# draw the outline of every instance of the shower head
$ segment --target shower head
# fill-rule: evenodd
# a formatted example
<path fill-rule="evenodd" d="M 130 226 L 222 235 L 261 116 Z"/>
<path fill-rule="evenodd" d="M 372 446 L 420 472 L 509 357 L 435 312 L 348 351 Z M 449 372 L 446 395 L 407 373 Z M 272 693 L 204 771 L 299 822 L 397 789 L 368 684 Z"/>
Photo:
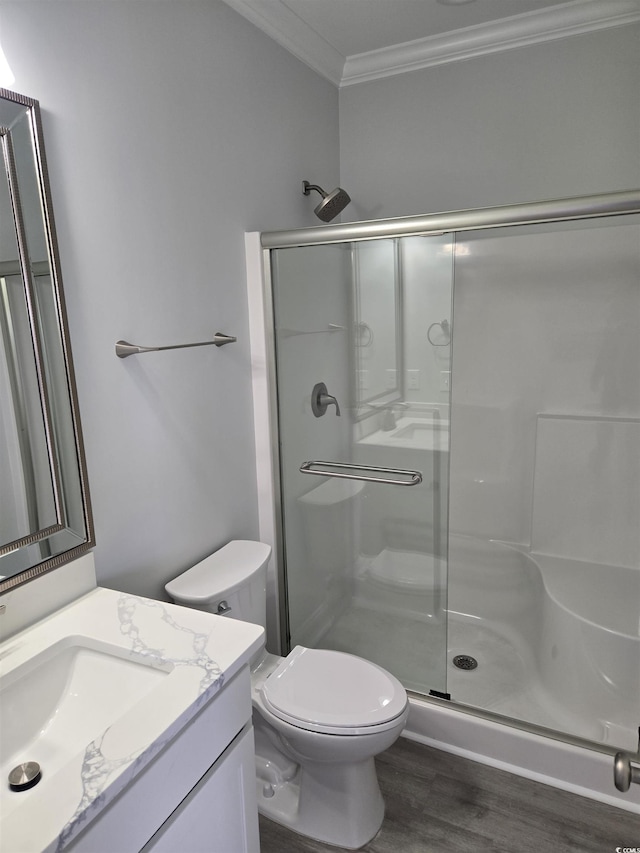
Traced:
<path fill-rule="evenodd" d="M 309 195 L 311 190 L 315 190 L 322 196 L 322 200 L 318 206 L 313 210 L 317 217 L 325 222 L 329 222 L 335 218 L 351 202 L 351 198 L 345 190 L 340 187 L 338 187 L 328 194 L 319 186 L 311 184 L 305 180 L 303 183 L 303 195 Z"/>

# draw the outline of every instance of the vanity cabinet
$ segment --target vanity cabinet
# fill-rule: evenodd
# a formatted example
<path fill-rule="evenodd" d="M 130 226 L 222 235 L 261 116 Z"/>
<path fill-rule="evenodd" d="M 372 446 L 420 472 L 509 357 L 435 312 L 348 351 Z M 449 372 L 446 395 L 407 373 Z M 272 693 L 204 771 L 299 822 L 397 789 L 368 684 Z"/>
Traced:
<path fill-rule="evenodd" d="M 173 853 L 259 853 L 258 817 L 255 787 L 255 768 L 249 669 L 245 665 L 199 712 L 189 724 L 162 748 L 157 756 L 116 799 L 95 817 L 83 832 L 64 848 L 65 853 Z"/>
<path fill-rule="evenodd" d="M 210 769 L 143 849 L 141 853 L 175 853 L 181 851 L 194 853 L 257 853 L 259 846 L 258 838 L 254 831 L 256 803 L 255 794 L 255 761 L 253 728 L 248 724 Z"/>

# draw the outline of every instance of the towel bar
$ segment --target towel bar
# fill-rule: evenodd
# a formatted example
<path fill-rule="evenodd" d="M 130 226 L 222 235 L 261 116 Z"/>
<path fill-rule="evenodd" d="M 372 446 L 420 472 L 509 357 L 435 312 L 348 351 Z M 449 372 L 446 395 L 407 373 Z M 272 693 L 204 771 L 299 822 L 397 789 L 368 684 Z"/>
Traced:
<path fill-rule="evenodd" d="M 236 342 L 237 338 L 233 336 L 229 336 L 219 332 L 214 335 L 214 339 L 210 341 L 199 342 L 187 344 L 152 347 L 144 347 L 132 344 L 126 341 L 122 340 L 116 342 L 115 347 L 116 355 L 120 358 L 125 358 L 131 355 L 148 352 L 213 345 L 219 347 L 229 343 Z"/>

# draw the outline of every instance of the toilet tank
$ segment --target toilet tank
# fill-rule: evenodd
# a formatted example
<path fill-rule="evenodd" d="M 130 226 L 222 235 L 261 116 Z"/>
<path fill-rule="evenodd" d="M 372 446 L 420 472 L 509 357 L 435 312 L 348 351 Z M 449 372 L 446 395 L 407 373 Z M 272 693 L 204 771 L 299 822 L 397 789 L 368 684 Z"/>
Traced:
<path fill-rule="evenodd" d="M 271 547 L 261 542 L 246 540 L 233 540 L 165 585 L 165 590 L 175 603 L 260 625 L 266 628 L 266 570 L 271 551 Z"/>

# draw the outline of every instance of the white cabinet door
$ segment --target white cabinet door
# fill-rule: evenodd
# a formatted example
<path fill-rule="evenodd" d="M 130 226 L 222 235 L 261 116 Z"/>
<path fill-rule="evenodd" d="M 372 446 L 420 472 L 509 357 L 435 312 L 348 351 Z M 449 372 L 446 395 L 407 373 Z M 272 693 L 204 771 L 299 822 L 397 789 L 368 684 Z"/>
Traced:
<path fill-rule="evenodd" d="M 145 846 L 140 853 L 259 853 L 258 817 L 255 788 L 255 769 L 253 727 L 249 727 L 234 740 L 177 809 Z"/>

